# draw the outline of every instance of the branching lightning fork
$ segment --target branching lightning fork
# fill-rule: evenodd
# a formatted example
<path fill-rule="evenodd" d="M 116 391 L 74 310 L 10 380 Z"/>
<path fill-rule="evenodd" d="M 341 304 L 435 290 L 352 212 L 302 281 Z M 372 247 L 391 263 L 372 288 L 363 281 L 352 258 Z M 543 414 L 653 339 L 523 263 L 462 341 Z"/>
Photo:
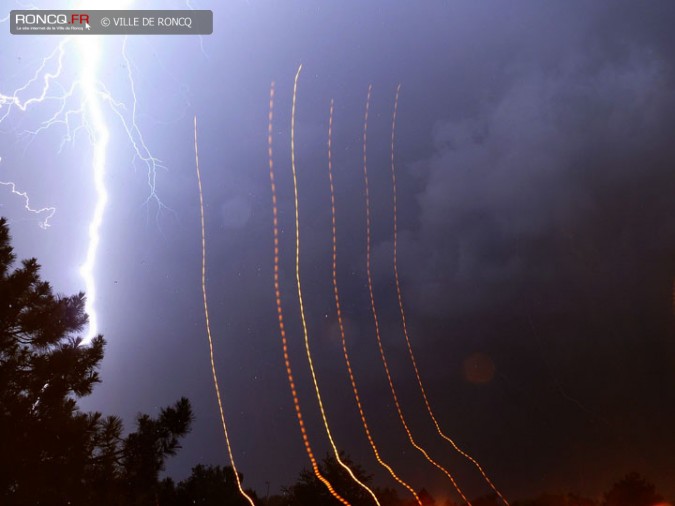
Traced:
<path fill-rule="evenodd" d="M 76 132 L 84 129 L 92 146 L 92 170 L 94 206 L 88 227 L 86 254 L 80 270 L 87 296 L 86 311 L 89 316 L 89 324 L 83 342 L 88 343 L 98 332 L 98 318 L 95 305 L 97 296 L 95 270 L 100 240 L 100 232 L 108 199 L 106 180 L 107 156 L 110 135 L 109 120 L 106 113 L 106 106 L 119 118 L 134 155 L 134 160 L 139 160 L 146 167 L 149 192 L 145 204 L 157 206 L 157 220 L 161 211 L 168 209 L 160 200 L 157 193 L 157 171 L 163 167 L 160 160 L 152 154 L 145 141 L 137 121 L 138 98 L 132 72 L 132 64 L 127 53 L 127 39 L 123 41 L 121 55 L 126 65 L 129 91 L 132 97 L 132 103 L 130 108 L 114 97 L 107 86 L 99 78 L 103 45 L 101 36 L 68 36 L 60 39 L 56 48 L 41 61 L 31 78 L 9 94 L 0 93 L 0 124 L 7 120 L 13 112 L 22 113 L 45 104 L 58 104 L 36 128 L 23 132 L 30 137 L 28 144 L 37 136 L 57 125 L 65 130 L 59 152 L 67 142 L 74 141 Z M 45 229 L 56 212 L 55 207 L 31 208 L 29 194 L 25 191 L 19 191 L 14 181 L 0 181 L 2 185 L 9 187 L 13 194 L 22 197 L 28 212 L 46 217 L 39 224 Z M 79 59 L 74 72 L 66 73 L 70 57 L 79 55 Z M 101 9 L 127 7 L 118 5 L 98 5 Z"/>

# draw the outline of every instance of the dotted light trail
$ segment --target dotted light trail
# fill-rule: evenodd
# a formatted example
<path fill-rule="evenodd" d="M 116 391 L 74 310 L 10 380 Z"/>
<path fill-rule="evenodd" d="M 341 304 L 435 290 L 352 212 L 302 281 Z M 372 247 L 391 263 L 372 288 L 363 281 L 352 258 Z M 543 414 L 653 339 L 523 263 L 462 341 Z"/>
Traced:
<path fill-rule="evenodd" d="M 422 506 L 422 502 L 413 488 L 399 477 L 391 467 L 381 457 L 369 427 L 360 398 L 347 346 L 344 326 L 343 322 L 337 278 L 337 245 L 335 196 L 333 180 L 332 163 L 332 131 L 334 107 L 334 103 L 331 98 L 329 117 L 328 142 L 328 169 L 330 193 L 332 242 L 332 279 L 337 318 L 341 339 L 343 354 L 354 396 L 366 437 L 379 464 L 386 469 L 393 478 L 397 482 L 411 493 L 418 504 Z"/>
<path fill-rule="evenodd" d="M 288 380 L 300 431 L 305 449 L 315 475 L 326 487 L 332 496 L 342 504 L 347 506 L 351 504 L 336 492 L 331 483 L 322 475 L 312 449 L 307 433 L 296 388 L 290 359 L 283 315 L 279 276 L 279 239 L 278 208 L 275 177 L 273 161 L 273 118 L 275 86 L 272 81 L 270 91 L 268 121 L 268 157 L 270 182 L 272 198 L 273 220 L 274 255 L 274 286 L 278 320 L 282 344 L 283 356 Z M 297 86 L 294 86 L 293 101 L 292 126 L 291 135 L 293 145 L 294 142 L 294 117 Z M 300 67 L 296 76 L 295 84 L 300 71 Z"/>
<path fill-rule="evenodd" d="M 439 435 L 451 444 L 456 451 L 475 465 L 486 482 L 505 504 L 509 506 L 508 502 L 502 494 L 496 487 L 476 460 L 464 451 L 449 437 L 443 432 L 435 416 L 422 381 L 409 336 L 400 283 L 398 264 L 398 227 L 397 216 L 398 212 L 397 195 L 397 184 L 395 164 L 395 135 L 400 89 L 400 83 L 396 90 L 392 119 L 391 134 L 391 167 L 393 202 L 393 265 L 395 284 L 399 309 L 404 336 L 419 388 L 427 410 Z"/>
<path fill-rule="evenodd" d="M 295 76 L 293 95 L 291 137 L 291 163 L 294 194 L 295 222 L 296 238 L 295 247 L 295 269 L 298 298 L 306 354 L 313 382 L 315 392 L 325 430 L 336 459 L 340 466 L 345 469 L 352 479 L 356 483 L 370 494 L 376 504 L 380 504 L 374 492 L 357 478 L 351 469 L 342 460 L 339 452 L 333 438 L 325 411 L 315 370 L 311 353 L 308 330 L 306 319 L 302 292 L 300 270 L 300 242 L 299 209 L 298 187 L 296 173 L 294 133 L 296 104 L 297 86 L 302 66 L 301 64 Z"/>
<path fill-rule="evenodd" d="M 369 107 L 372 91 L 372 85 L 369 85 L 367 96 L 364 119 L 363 142 L 363 168 L 366 211 L 366 270 L 371 309 L 376 333 L 376 337 L 380 354 L 394 403 L 400 420 L 411 444 L 433 465 L 447 476 L 464 502 L 472 506 L 449 471 L 432 459 L 424 449 L 416 443 L 405 419 L 387 362 L 382 342 L 378 317 L 375 303 L 371 267 L 371 218 L 369 184 L 367 166 L 367 136 Z"/>
<path fill-rule="evenodd" d="M 214 349 L 209 316 L 206 285 L 206 251 L 204 206 L 201 176 L 199 164 L 197 126 L 197 117 L 195 114 L 194 119 L 194 140 L 195 162 L 198 186 L 200 207 L 201 229 L 201 284 L 205 319 L 207 334 L 209 345 L 211 372 L 215 389 L 222 427 L 225 439 L 230 463 L 232 467 L 238 488 L 241 495 L 248 501 L 251 506 L 255 506 L 251 497 L 243 490 L 235 462 L 225 419 L 221 396 L 214 358 Z"/>

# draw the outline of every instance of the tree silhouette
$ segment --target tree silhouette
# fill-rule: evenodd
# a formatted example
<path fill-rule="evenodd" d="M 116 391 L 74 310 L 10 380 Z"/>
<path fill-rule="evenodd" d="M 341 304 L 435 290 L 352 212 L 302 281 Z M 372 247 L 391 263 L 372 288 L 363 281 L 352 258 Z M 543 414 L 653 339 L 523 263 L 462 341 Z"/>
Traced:
<path fill-rule="evenodd" d="M 576 494 L 557 495 L 555 494 L 544 494 L 533 500 L 518 501 L 512 506 L 596 506 L 598 503 L 592 499 L 582 497 Z"/>
<path fill-rule="evenodd" d="M 614 484 L 610 490 L 605 493 L 601 506 L 655 506 L 663 501 L 663 497 L 656 493 L 655 486 L 637 473 L 633 472 L 627 475 Z"/>
<path fill-rule="evenodd" d="M 471 501 L 472 506 L 500 506 L 504 503 L 494 494 L 489 494 L 491 495 L 482 496 L 478 498 Z"/>
<path fill-rule="evenodd" d="M 129 498 L 135 498 L 137 504 L 145 504 L 156 495 L 159 473 L 163 470 L 166 457 L 174 455 L 179 448 L 179 439 L 188 433 L 193 420 L 193 416 L 189 400 L 182 397 L 175 405 L 161 410 L 160 415 L 155 419 L 146 414 L 139 415 L 137 419 L 137 431 L 128 435 L 122 446 L 123 477 Z"/>
<path fill-rule="evenodd" d="M 116 504 L 120 499 L 123 493 L 121 449 L 123 445 L 122 433 L 123 429 L 122 420 L 114 416 L 103 418 L 99 416 L 96 422 L 93 439 L 92 450 L 90 456 L 90 463 L 84 481 L 89 484 L 90 493 L 89 498 L 91 503 L 95 498 L 97 503 L 103 506 Z"/>
<path fill-rule="evenodd" d="M 93 427 L 97 416 L 78 412 L 76 399 L 90 393 L 99 379 L 96 369 L 103 356 L 104 341 L 102 336 L 96 336 L 88 346 L 82 346 L 78 334 L 87 322 L 84 306 L 85 299 L 82 293 L 68 297 L 54 295 L 49 284 L 40 279 L 38 262 L 34 259 L 23 261 L 19 267 L 12 270 L 15 258 L 6 221 L 0 218 L 0 434 L 2 450 L 0 456 L 0 503 L 36 503 L 42 498 L 66 497 L 76 490 L 87 465 Z"/>
<path fill-rule="evenodd" d="M 424 506 L 434 506 L 435 502 L 434 498 L 431 495 L 427 490 L 423 488 L 419 491 L 418 495 L 423 505 Z"/>
<path fill-rule="evenodd" d="M 49 283 L 40 279 L 40 267 L 35 259 L 24 260 L 18 267 L 14 267 L 15 258 L 6 221 L 0 218 L 0 504 L 142 505 L 155 504 L 159 472 L 163 469 L 165 460 L 179 449 L 179 439 L 189 432 L 193 416 L 189 401 L 183 398 L 172 406 L 162 409 L 157 419 L 143 414 L 137 417 L 137 430 L 124 438 L 122 421 L 116 417 L 103 417 L 99 412 L 85 413 L 78 409 L 77 400 L 91 393 L 94 385 L 100 381 L 97 369 L 103 357 L 105 341 L 100 335 L 84 346 L 79 335 L 87 322 L 84 293 L 68 297 L 54 294 Z"/>
<path fill-rule="evenodd" d="M 232 466 L 205 466 L 200 464 L 192 468 L 191 475 L 176 486 L 170 478 L 164 479 L 161 486 L 160 503 L 164 506 L 186 506 L 190 505 L 217 506 L 225 504 L 229 506 L 245 506 L 249 504 L 239 491 Z M 254 499 L 255 504 L 262 504 L 254 492 L 250 490 L 246 492 Z M 243 475 L 239 472 L 239 477 L 243 482 Z"/>
<path fill-rule="evenodd" d="M 323 483 L 318 480 L 313 472 L 305 469 L 301 472 L 297 483 L 284 490 L 283 498 L 286 505 L 331 506 L 340 504 L 328 491 Z M 321 473 L 352 506 L 372 506 L 373 500 L 369 493 L 353 481 L 346 471 L 339 464 L 333 455 L 327 455 L 319 465 Z M 347 456 L 341 453 L 341 459 L 351 469 L 361 482 L 371 487 L 380 501 L 382 506 L 392 506 L 400 503 L 397 495 L 392 489 L 380 489 L 372 487 L 372 476 L 367 474 L 362 467 L 356 464 Z"/>

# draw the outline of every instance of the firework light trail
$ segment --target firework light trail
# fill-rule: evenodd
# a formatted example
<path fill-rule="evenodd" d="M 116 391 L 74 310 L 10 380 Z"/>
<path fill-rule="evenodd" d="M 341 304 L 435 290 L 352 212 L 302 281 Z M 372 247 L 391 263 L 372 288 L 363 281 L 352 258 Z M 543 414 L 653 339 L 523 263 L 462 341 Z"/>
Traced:
<path fill-rule="evenodd" d="M 197 127 L 197 117 L 195 114 L 194 119 L 194 140 L 195 162 L 199 195 L 201 227 L 201 284 L 205 319 L 209 348 L 212 377 L 216 394 L 220 417 L 230 463 L 234 474 L 238 489 L 241 495 L 249 502 L 251 506 L 255 506 L 251 497 L 243 490 L 235 462 L 225 419 L 224 412 L 214 358 L 214 348 L 209 316 L 206 285 L 206 251 L 204 203 L 200 168 L 199 163 Z"/>
<path fill-rule="evenodd" d="M 331 98 L 329 116 L 328 141 L 328 169 L 330 193 L 332 244 L 332 278 L 337 320 L 341 338 L 343 354 L 352 389 L 366 437 L 379 464 L 387 470 L 394 480 L 411 493 L 418 504 L 422 506 L 422 502 L 412 487 L 400 478 L 391 467 L 382 459 L 370 430 L 360 397 L 352 367 L 346 341 L 346 337 L 342 315 L 337 278 L 337 236 L 335 194 L 333 181 L 332 162 L 332 134 L 334 103 Z"/>
<path fill-rule="evenodd" d="M 428 413 L 439 435 L 453 446 L 457 452 L 474 464 L 486 482 L 504 503 L 509 506 L 508 502 L 502 494 L 496 487 L 478 462 L 471 456 L 464 451 L 449 437 L 442 431 L 433 411 L 424 387 L 409 336 L 400 283 L 398 264 L 398 223 L 397 216 L 398 212 L 397 183 L 395 164 L 395 136 L 400 90 L 400 83 L 396 89 L 392 119 L 390 148 L 393 204 L 393 267 L 396 291 L 403 332 L 411 361 L 420 391 Z"/>
<path fill-rule="evenodd" d="M 87 344 L 98 332 L 98 317 L 96 309 L 97 292 L 95 271 L 101 236 L 104 214 L 108 200 L 106 181 L 107 156 L 110 132 L 105 106 L 120 119 L 134 154 L 134 160 L 138 159 L 146 166 L 149 190 L 146 205 L 153 201 L 159 212 L 165 208 L 156 192 L 156 173 L 162 166 L 158 159 L 152 155 L 144 140 L 136 120 L 137 96 L 129 58 L 126 49 L 126 37 L 123 43 L 121 55 L 126 64 L 129 89 L 133 102 L 130 114 L 124 103 L 114 97 L 99 77 L 104 46 L 102 36 L 97 35 L 61 37 L 57 46 L 48 56 L 44 57 L 32 77 L 8 95 L 0 93 L 0 118 L 0 123 L 7 119 L 13 110 L 23 112 L 47 103 L 56 102 L 60 104 L 56 111 L 40 123 L 40 127 L 24 132 L 32 138 L 53 127 L 58 126 L 65 128 L 61 148 L 68 142 L 74 141 L 75 135 L 81 129 L 85 131 L 92 146 L 92 171 L 94 206 L 87 230 L 87 244 L 84 260 L 79 269 L 86 295 L 85 311 L 90 319 L 82 343 Z M 40 224 L 44 229 L 57 211 L 52 207 L 35 210 L 29 206 L 28 192 L 19 192 L 12 181 L 1 181 L 0 184 L 12 187 L 13 193 L 24 198 L 26 210 L 34 214 L 45 212 L 50 214 Z M 68 81 L 64 61 L 67 55 L 79 56 L 75 77 Z M 132 2 L 107 0 L 98 4 L 96 8 L 115 10 L 128 8 Z M 31 90 L 40 84 L 40 91 L 30 96 Z M 71 101 L 79 102 L 77 107 L 69 106 Z M 80 123 L 73 127 L 77 117 Z M 81 4 L 73 8 L 86 8 Z"/>
<path fill-rule="evenodd" d="M 296 104 L 297 86 L 302 66 L 300 65 L 296 74 L 293 93 L 291 139 L 291 164 L 294 195 L 295 223 L 296 236 L 295 247 L 295 269 L 297 290 L 300 314 L 303 332 L 305 348 L 308 363 L 319 408 L 326 433 L 337 461 L 342 468 L 345 469 L 354 482 L 367 491 L 372 497 L 377 505 L 379 506 L 379 502 L 373 491 L 359 480 L 354 474 L 352 470 L 342 461 L 341 457 L 333 438 L 325 411 L 311 353 L 308 330 L 305 313 L 301 283 L 300 268 L 300 242 L 299 209 L 298 187 L 296 173 L 294 133 Z"/>
<path fill-rule="evenodd" d="M 447 476 L 464 502 L 472 506 L 450 472 L 430 457 L 426 451 L 415 441 L 404 416 L 394 385 L 382 343 L 379 321 L 376 309 L 371 268 L 371 216 L 369 182 L 367 167 L 367 136 L 369 109 L 372 91 L 372 84 L 368 88 L 364 118 L 363 141 L 363 169 L 365 196 L 366 218 L 366 271 L 371 310 L 373 318 L 378 347 L 394 403 L 400 420 L 411 444 L 433 465 Z"/>
<path fill-rule="evenodd" d="M 279 239 L 278 208 L 275 177 L 273 161 L 273 118 L 275 87 L 272 81 L 270 88 L 268 123 L 268 157 L 273 216 L 274 264 L 274 284 L 276 307 L 285 367 L 299 427 L 305 449 L 315 475 L 326 487 L 333 497 L 346 506 L 350 504 L 336 492 L 331 483 L 322 475 L 312 449 L 307 433 L 295 384 L 288 348 L 288 343 L 283 315 L 279 275 Z M 295 89 L 294 87 L 293 102 L 293 112 L 295 108 Z M 294 126 L 294 119 L 292 119 L 292 129 Z"/>

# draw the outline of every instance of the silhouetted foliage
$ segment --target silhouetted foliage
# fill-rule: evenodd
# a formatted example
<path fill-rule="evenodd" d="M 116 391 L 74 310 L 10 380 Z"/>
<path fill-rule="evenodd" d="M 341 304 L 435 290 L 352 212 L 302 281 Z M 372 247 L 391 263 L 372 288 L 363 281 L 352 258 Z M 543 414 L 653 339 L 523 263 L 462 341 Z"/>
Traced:
<path fill-rule="evenodd" d="M 181 398 L 174 406 L 162 409 L 159 416 L 155 419 L 145 414 L 139 415 L 137 419 L 137 431 L 128 435 L 122 446 L 123 477 L 125 484 L 128 488 L 128 497 L 134 498 L 142 504 L 147 499 L 154 497 L 160 471 L 163 470 L 166 457 L 174 455 L 180 447 L 178 443 L 179 439 L 189 432 L 193 417 L 189 401 L 185 398 Z"/>
<path fill-rule="evenodd" d="M 300 474 L 298 481 L 290 487 L 284 489 L 284 500 L 281 504 L 306 506 L 331 506 L 341 504 L 335 498 L 331 496 L 325 485 L 319 480 L 311 470 L 303 470 Z M 338 462 L 334 456 L 328 454 L 319 465 L 320 472 L 335 488 L 342 496 L 354 506 L 373 505 L 373 499 L 369 493 L 352 480 L 348 473 Z M 372 486 L 372 476 L 367 474 L 362 467 L 352 462 L 350 458 L 341 453 L 341 460 L 350 468 L 361 482 L 371 487 L 380 500 L 381 506 L 392 506 L 400 504 L 397 494 L 391 489 L 379 489 Z"/>
<path fill-rule="evenodd" d="M 423 505 L 424 506 L 434 506 L 435 504 L 434 498 L 431 495 L 426 489 L 422 489 L 418 492 L 418 496 Z"/>
<path fill-rule="evenodd" d="M 173 406 L 163 409 L 157 418 L 139 414 L 136 431 L 122 438 L 123 426 L 118 417 L 104 417 L 99 413 L 83 413 L 78 408 L 76 400 L 91 393 L 94 385 L 100 381 L 97 369 L 103 357 L 105 341 L 100 335 L 84 346 L 79 335 L 87 322 L 84 293 L 68 297 L 54 294 L 49 284 L 40 279 L 40 267 L 35 259 L 25 260 L 17 268 L 6 221 L 0 220 L 0 505 L 21 504 L 154 504 L 159 473 L 163 468 L 165 459 L 177 452 L 179 439 L 189 431 L 193 416 L 189 401 L 183 398 Z"/>
<path fill-rule="evenodd" d="M 502 506 L 503 502 L 494 494 L 489 495 L 480 497 L 472 501 L 472 506 Z"/>
<path fill-rule="evenodd" d="M 655 486 L 637 473 L 634 472 L 627 475 L 613 485 L 611 489 L 605 494 L 602 502 L 602 506 L 654 506 L 663 501 L 663 497 L 656 493 Z"/>
<path fill-rule="evenodd" d="M 24 260 L 18 268 L 12 269 L 15 258 L 10 242 L 9 232 L 5 219 L 0 219 L 0 436 L 2 440 L 0 456 L 0 503 L 36 503 L 42 498 L 65 497 L 78 487 L 87 467 L 92 446 L 92 435 L 98 415 L 81 413 L 77 408 L 76 399 L 90 393 L 99 379 L 96 369 L 103 356 L 104 340 L 98 335 L 88 346 L 82 346 L 78 334 L 87 322 L 82 293 L 69 297 L 54 295 L 49 284 L 40 279 L 39 268 L 36 259 Z"/>
<path fill-rule="evenodd" d="M 224 504 L 234 506 L 250 506 L 244 497 L 240 494 L 232 467 L 206 466 L 200 464 L 192 468 L 191 475 L 177 485 L 169 478 L 162 481 L 160 495 L 160 503 L 164 506 L 183 506 L 192 505 L 215 506 Z M 261 504 L 254 491 L 247 491 L 257 504 Z M 239 473 L 240 481 L 244 477 Z"/>
<path fill-rule="evenodd" d="M 581 497 L 575 494 L 559 495 L 549 494 L 545 494 L 533 500 L 518 501 L 512 506 L 597 506 L 598 503 L 595 500 Z"/>

